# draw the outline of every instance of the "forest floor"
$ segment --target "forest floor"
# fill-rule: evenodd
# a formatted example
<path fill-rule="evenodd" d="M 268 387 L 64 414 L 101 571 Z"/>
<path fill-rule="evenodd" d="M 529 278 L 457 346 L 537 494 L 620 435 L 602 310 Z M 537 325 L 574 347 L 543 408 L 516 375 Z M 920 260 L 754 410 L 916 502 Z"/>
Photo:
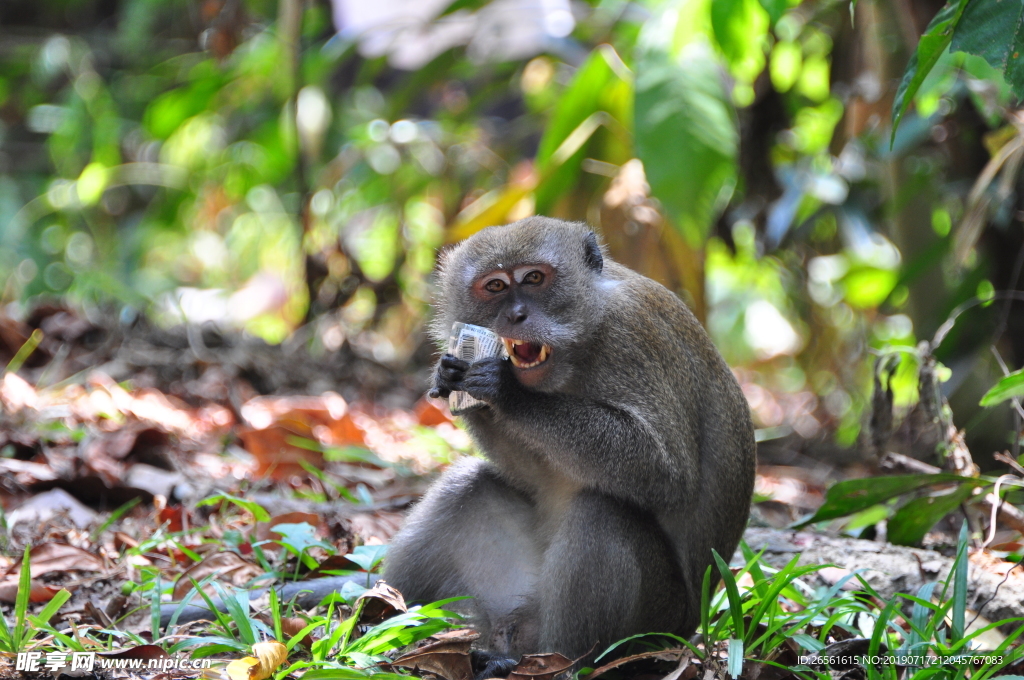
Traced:
<path fill-rule="evenodd" d="M 399 595 L 377 587 L 360 600 L 406 510 L 443 466 L 473 449 L 467 434 L 454 423 L 445 405 L 422 397 L 429 374 L 429 345 L 414 370 L 400 372 L 349 349 L 312 357 L 300 338 L 281 348 L 207 328 L 165 330 L 92 320 L 61 307 L 41 308 L 26 324 L 0 318 L 0 362 L 18 364 L 0 380 L 0 498 L 6 530 L 0 538 L 0 607 L 8 623 L 45 612 L 53 620 L 29 619 L 5 653 L 0 629 L 0 677 L 33 677 L 12 668 L 12 652 L 31 648 L 50 653 L 93 652 L 107 658 L 163 658 L 205 641 L 221 657 L 240 656 L 262 639 L 291 639 L 292 648 L 306 646 L 313 666 L 330 626 L 317 629 L 314 618 L 254 594 L 251 617 L 246 594 L 241 615 L 230 607 L 232 594 L 291 580 L 340 576 L 345 584 L 334 606 L 352 614 L 345 659 L 350 666 L 386 656 L 397 666 L 449 680 L 466 680 L 471 632 L 442 633 L 441 616 L 424 615 L 414 621 L 420 630 L 358 651 L 349 642 L 405 607 Z M 822 506 L 829 482 L 867 476 L 872 469 L 854 452 L 806 442 L 795 435 L 762 447 L 751 526 L 747 542 L 780 570 L 794 554 L 821 552 L 820 561 L 836 565 L 814 573 L 818 585 L 844 584 L 871 551 L 878 593 L 892 593 L 910 571 L 927 581 L 927 565 L 956 554 L 957 536 L 952 522 L 929 533 L 925 544 L 938 552 L 914 551 L 834 535 L 826 540 L 782 530 Z M 1003 587 L 1001 614 L 1016 615 L 1011 599 L 1024 592 L 1024 576 L 1011 574 L 1016 563 L 990 555 L 971 558 L 971 569 L 990 572 L 977 600 Z M 228 603 L 228 616 L 210 623 L 179 616 L 167 627 L 167 602 L 184 600 L 198 583 L 208 595 Z M 514 677 L 544 680 L 565 669 L 565 659 L 541 655 L 521 662 Z M 198 677 L 199 671 L 166 668 L 158 671 L 94 670 L 95 676 Z M 685 648 L 636 657 L 679 669 Z M 27 547 L 30 589 L 28 611 L 19 613 L 22 559 Z M 255 652 L 266 668 L 251 666 L 240 677 L 267 677 L 272 670 L 302 670 L 266 660 Z M 998 556 L 1020 550 L 1019 533 L 1003 532 Z M 428 648 L 411 652 L 415 660 L 403 665 L 397 649 L 425 638 Z M 77 676 L 55 656 L 49 674 Z M 675 678 L 694 677 L 696 666 Z M 45 611 L 58 598 L 58 612 Z"/>

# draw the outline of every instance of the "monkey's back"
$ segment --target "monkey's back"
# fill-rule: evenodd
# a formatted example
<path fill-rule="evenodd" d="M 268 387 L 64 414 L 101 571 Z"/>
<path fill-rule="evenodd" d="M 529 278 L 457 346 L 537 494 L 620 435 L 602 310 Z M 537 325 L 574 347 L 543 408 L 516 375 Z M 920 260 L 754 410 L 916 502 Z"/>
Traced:
<path fill-rule="evenodd" d="M 665 457 L 671 473 L 662 479 L 629 479 L 629 469 L 642 469 L 639 459 L 623 466 L 627 482 L 638 492 L 630 500 L 654 512 L 675 547 L 693 606 L 688 608 L 685 628 L 692 629 L 698 622 L 699 591 L 705 570 L 712 562 L 711 549 L 717 550 L 727 562 L 738 545 L 747 521 L 756 465 L 754 433 L 747 402 L 732 372 L 695 316 L 677 296 L 660 284 L 614 262 L 606 262 L 605 275 L 608 290 L 603 318 L 594 343 L 592 370 L 581 376 L 580 393 L 617 394 L 616 405 L 643 418 L 658 434 L 665 450 L 652 453 Z M 628 456 L 643 456 L 646 452 L 623 452 Z"/>

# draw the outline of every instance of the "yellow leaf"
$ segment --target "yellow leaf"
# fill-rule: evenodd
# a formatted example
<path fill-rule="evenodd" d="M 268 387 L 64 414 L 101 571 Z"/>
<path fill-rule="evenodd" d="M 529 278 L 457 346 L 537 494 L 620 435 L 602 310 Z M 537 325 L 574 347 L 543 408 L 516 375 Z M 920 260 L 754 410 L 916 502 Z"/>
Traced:
<path fill-rule="evenodd" d="M 287 649 L 285 645 L 275 640 L 271 640 L 253 645 L 253 652 L 259 660 L 260 664 L 260 668 L 258 673 L 250 672 L 251 680 L 263 680 L 271 675 L 278 667 L 284 663 L 287 658 Z"/>
<path fill-rule="evenodd" d="M 258 659 L 251 657 L 244 657 L 246 658 L 231 661 L 226 668 L 226 672 L 230 680 L 250 680 L 253 676 L 253 671 L 258 669 L 260 663 Z"/>

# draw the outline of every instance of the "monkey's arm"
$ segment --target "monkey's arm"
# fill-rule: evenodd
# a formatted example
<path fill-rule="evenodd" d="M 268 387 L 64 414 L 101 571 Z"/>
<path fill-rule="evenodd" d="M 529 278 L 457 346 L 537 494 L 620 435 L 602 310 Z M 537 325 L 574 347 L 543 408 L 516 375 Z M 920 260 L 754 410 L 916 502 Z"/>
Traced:
<path fill-rule="evenodd" d="M 662 437 L 651 423 L 621 406 L 576 395 L 540 392 L 527 389 L 516 379 L 508 362 L 500 359 L 486 359 L 472 364 L 463 373 L 456 387 L 489 404 L 499 427 L 511 429 L 551 459 L 551 463 L 584 485 L 632 500 L 643 506 L 686 496 L 689 478 L 695 471 L 687 470 L 683 456 L 673 454 Z"/>

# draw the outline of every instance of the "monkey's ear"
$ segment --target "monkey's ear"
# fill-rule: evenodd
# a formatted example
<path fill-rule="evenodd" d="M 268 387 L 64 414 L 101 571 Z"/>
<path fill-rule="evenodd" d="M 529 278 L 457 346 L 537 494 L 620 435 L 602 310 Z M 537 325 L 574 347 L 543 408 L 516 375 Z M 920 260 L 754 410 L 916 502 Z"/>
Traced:
<path fill-rule="evenodd" d="M 589 232 L 584 240 L 584 258 L 587 265 L 596 272 L 600 273 L 603 268 L 603 256 L 595 234 L 594 232 Z"/>

